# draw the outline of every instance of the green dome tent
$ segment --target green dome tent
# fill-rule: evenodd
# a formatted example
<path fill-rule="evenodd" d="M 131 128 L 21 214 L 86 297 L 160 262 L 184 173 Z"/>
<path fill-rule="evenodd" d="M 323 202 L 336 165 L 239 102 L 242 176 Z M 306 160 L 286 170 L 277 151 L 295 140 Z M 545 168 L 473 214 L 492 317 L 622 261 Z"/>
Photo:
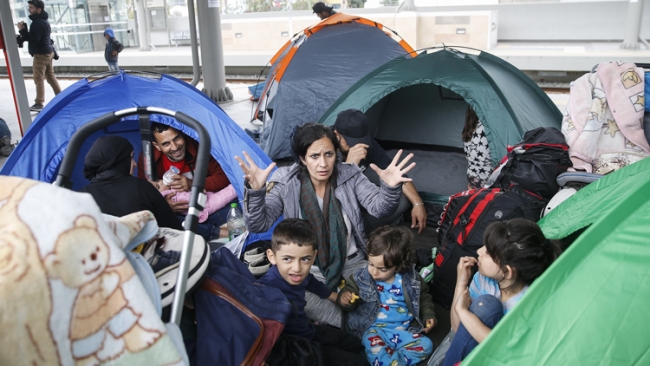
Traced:
<path fill-rule="evenodd" d="M 427 167 L 427 171 L 445 172 L 443 180 L 428 176 L 417 177 L 418 172 L 413 172 L 416 185 L 421 189 L 419 181 L 432 182 L 432 188 L 425 190 L 442 194 L 451 194 L 464 189 L 467 184 L 461 132 L 463 128 L 467 106 L 471 105 L 484 125 L 494 165 L 506 154 L 506 147 L 521 141 L 525 131 L 544 126 L 560 128 L 562 115 L 545 93 L 527 76 L 509 63 L 488 53 L 471 54 L 447 47 L 423 52 L 413 58 L 399 57 L 388 62 L 368 74 L 347 90 L 324 114 L 319 121 L 327 125 L 333 125 L 339 112 L 350 108 L 359 109 L 369 117 L 374 137 L 385 147 L 396 147 L 454 152 L 460 155 L 455 159 L 444 156 L 430 156 L 416 153 L 427 160 L 439 160 L 452 165 L 458 159 L 458 166 L 454 169 L 438 166 Z M 458 176 L 453 186 L 442 192 L 439 187 L 449 185 L 449 176 Z"/>
<path fill-rule="evenodd" d="M 650 297 L 650 172 L 650 159 L 645 159 L 621 169 L 585 187 L 554 209 L 538 223 L 549 238 L 564 238 L 588 226 L 561 256 L 533 285 L 517 306 L 498 324 L 488 338 L 478 346 L 462 364 L 473 365 L 650 365 L 650 314 L 647 310 L 647 302 Z"/>

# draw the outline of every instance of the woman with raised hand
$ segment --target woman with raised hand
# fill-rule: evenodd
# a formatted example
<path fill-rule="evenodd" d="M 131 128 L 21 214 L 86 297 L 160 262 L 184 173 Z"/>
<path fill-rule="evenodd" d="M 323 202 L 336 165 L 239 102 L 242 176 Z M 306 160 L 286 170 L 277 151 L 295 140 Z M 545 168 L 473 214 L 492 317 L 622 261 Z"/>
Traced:
<path fill-rule="evenodd" d="M 265 169 L 259 168 L 245 151 L 245 160 L 235 157 L 243 171 L 246 183 L 244 213 L 250 232 L 261 232 L 269 229 L 282 214 L 286 218 L 302 218 L 308 220 L 313 226 L 318 238 L 317 257 L 311 272 L 329 288 L 335 290 L 340 284 L 343 277 L 351 274 L 355 269 L 366 265 L 366 239 L 360 206 L 364 207 L 370 214 L 379 217 L 390 215 L 398 206 L 402 183 L 412 180 L 403 176 L 414 167 L 415 163 L 407 164 L 414 154 L 409 155 L 400 162 L 401 149 L 384 171 L 371 163 L 371 167 L 382 180 L 379 187 L 368 180 L 357 166 L 343 163 L 337 158 L 338 140 L 330 127 L 314 123 L 307 123 L 297 128 L 291 138 L 292 154 L 296 163 L 289 167 L 280 168 L 269 178 L 267 194 L 267 180 L 276 163 L 271 164 Z M 341 327 L 341 311 L 332 303 L 308 292 L 306 312 L 312 320 L 325 322 L 337 327 Z"/>

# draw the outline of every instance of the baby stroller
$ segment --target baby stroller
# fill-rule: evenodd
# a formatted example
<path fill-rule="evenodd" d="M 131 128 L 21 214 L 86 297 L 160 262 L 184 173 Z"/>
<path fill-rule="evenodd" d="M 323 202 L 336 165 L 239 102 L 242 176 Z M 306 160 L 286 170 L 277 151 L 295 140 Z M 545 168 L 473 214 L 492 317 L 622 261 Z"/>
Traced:
<path fill-rule="evenodd" d="M 0 207 L 0 287 L 3 300 L 0 304 L 1 343 L 0 364 L 73 364 L 80 365 L 113 364 L 184 365 L 189 364 L 178 326 L 186 290 L 191 254 L 195 245 L 207 247 L 201 238 L 195 235 L 199 213 L 206 198 L 203 192 L 211 141 L 204 127 L 187 115 L 159 108 L 141 107 L 109 113 L 83 126 L 71 138 L 54 186 L 18 177 L 1 177 L 0 194 L 3 203 Z M 152 113 L 170 116 L 196 130 L 201 140 L 191 194 L 190 207 L 184 226 L 185 233 L 171 310 L 172 323 L 164 324 L 161 320 L 161 296 L 159 286 L 151 268 L 144 258 L 130 250 L 155 235 L 158 230 L 153 214 L 143 211 L 119 218 L 103 215 L 89 195 L 76 193 L 66 189 L 72 186 L 71 177 L 74 163 L 84 140 L 94 132 L 131 115 L 138 115 L 145 119 Z"/>

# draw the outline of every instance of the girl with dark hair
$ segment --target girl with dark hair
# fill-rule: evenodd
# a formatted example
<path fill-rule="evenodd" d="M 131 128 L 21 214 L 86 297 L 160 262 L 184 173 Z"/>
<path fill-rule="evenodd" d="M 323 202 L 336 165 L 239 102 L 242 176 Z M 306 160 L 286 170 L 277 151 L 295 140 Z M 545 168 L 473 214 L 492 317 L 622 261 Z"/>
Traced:
<path fill-rule="evenodd" d="M 456 332 L 445 358 L 444 365 L 454 365 L 466 357 L 472 349 L 485 339 L 497 322 L 518 302 L 528 289 L 529 285 L 543 273 L 561 253 L 560 245 L 556 242 L 546 239 L 538 225 L 526 219 L 517 218 L 506 222 L 495 222 L 489 225 L 484 233 L 484 246 L 478 250 L 478 259 L 473 257 L 462 257 L 457 267 L 458 274 L 451 315 L 452 330 Z M 471 269 L 474 265 L 478 265 L 478 271 L 474 276 L 468 289 L 471 273 Z"/>
<path fill-rule="evenodd" d="M 428 333 L 436 324 L 434 305 L 426 284 L 417 272 L 411 259 L 412 233 L 404 227 L 383 226 L 373 231 L 367 244 L 368 256 L 368 264 L 366 268 L 357 269 L 349 278 L 339 294 L 337 302 L 347 314 L 349 332 L 362 339 L 368 363 L 372 365 L 415 364 L 427 358 L 434 348 L 430 339 L 420 333 Z"/>
<path fill-rule="evenodd" d="M 90 193 L 102 212 L 111 215 L 120 217 L 132 213 L 144 210 L 150 210 L 154 215 L 159 227 L 165 227 L 182 230 L 182 226 L 162 195 L 146 180 L 137 178 L 132 175 L 136 165 L 133 159 L 134 148 L 127 139 L 119 136 L 102 136 L 96 140 L 86 155 L 84 162 L 84 175 L 91 183 L 79 191 Z"/>
<path fill-rule="evenodd" d="M 467 158 L 468 164 L 467 176 L 468 180 L 468 189 L 481 188 L 493 170 L 494 167 L 491 158 L 490 151 L 485 133 L 484 127 L 472 107 L 468 105 L 465 118 L 465 124 L 462 133 L 462 140 L 464 144 L 464 150 Z"/>
<path fill-rule="evenodd" d="M 274 162 L 265 169 L 260 169 L 245 151 L 244 156 L 246 162 L 235 156 L 244 174 L 247 187 L 245 194 L 244 211 L 249 231 L 254 232 L 267 231 L 282 214 L 286 218 L 302 218 L 308 220 L 314 228 L 317 238 L 317 259 L 311 273 L 333 290 L 339 285 L 341 279 L 351 273 L 354 268 L 365 265 L 364 258 L 366 254 L 364 226 L 360 211 L 361 205 L 372 215 L 379 217 L 390 215 L 397 208 L 401 191 L 401 183 L 412 180 L 402 176 L 412 169 L 415 163 L 406 166 L 412 154 L 399 162 L 401 151 L 397 153 L 391 164 L 384 171 L 371 164 L 381 179 L 380 188 L 370 182 L 356 165 L 345 164 L 337 160 L 338 140 L 330 127 L 314 123 L 308 123 L 296 128 L 291 140 L 292 152 L 296 164 L 276 170 L 269 180 L 267 193 L 267 178 L 275 166 Z M 341 327 L 341 312 L 333 303 L 308 293 L 306 313 L 311 319 L 325 322 L 337 327 Z"/>

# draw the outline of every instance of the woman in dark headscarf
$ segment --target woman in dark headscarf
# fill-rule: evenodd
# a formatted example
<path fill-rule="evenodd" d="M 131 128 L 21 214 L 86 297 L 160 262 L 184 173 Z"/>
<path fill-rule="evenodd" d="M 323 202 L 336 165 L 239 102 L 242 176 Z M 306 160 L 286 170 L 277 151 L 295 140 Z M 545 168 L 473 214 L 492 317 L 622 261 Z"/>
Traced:
<path fill-rule="evenodd" d="M 182 230 L 182 226 L 167 202 L 153 186 L 145 180 L 131 176 L 136 165 L 133 159 L 134 148 L 129 141 L 119 136 L 101 136 L 92 146 L 85 158 L 84 165 L 84 176 L 91 181 L 89 185 L 81 189 L 82 192 L 90 193 L 93 197 L 103 213 L 120 217 L 137 211 L 148 210 L 154 214 L 159 226 Z"/>

